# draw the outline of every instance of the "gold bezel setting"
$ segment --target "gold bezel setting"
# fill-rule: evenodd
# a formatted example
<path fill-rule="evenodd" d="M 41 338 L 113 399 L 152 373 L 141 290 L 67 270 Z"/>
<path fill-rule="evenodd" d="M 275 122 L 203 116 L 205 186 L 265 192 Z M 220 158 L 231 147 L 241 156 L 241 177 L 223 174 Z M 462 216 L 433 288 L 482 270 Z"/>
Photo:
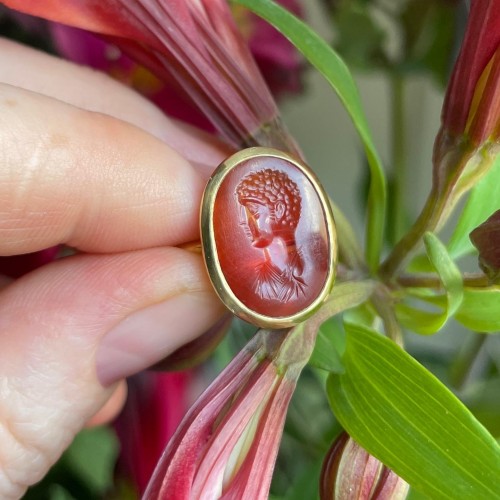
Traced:
<path fill-rule="evenodd" d="M 328 197 L 316 176 L 309 167 L 290 155 L 275 149 L 262 147 L 252 147 L 238 152 L 228 158 L 218 166 L 209 180 L 202 199 L 200 219 L 202 246 L 203 253 L 208 273 L 216 292 L 222 301 L 233 314 L 248 322 L 264 328 L 287 328 L 295 325 L 305 320 L 315 312 L 329 295 L 334 284 L 337 255 L 336 229 Z M 220 265 L 214 231 L 214 206 L 219 189 L 228 173 L 242 163 L 250 159 L 260 157 L 269 157 L 281 159 L 290 163 L 302 172 L 310 182 L 317 195 L 321 205 L 326 226 L 329 249 L 328 262 L 328 270 L 323 288 L 317 297 L 307 307 L 292 315 L 279 317 L 266 316 L 249 308 L 234 294 L 227 281 Z"/>

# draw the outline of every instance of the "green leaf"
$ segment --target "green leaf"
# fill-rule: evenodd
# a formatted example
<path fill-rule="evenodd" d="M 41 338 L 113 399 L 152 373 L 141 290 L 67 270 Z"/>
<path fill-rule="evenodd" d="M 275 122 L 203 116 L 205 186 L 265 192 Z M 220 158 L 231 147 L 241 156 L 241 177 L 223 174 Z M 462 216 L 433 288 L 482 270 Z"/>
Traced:
<path fill-rule="evenodd" d="M 334 217 L 337 235 L 339 256 L 340 260 L 348 267 L 354 269 L 365 267 L 364 266 L 363 252 L 357 240 L 354 230 L 346 217 L 335 203 L 330 199 L 331 206 Z"/>
<path fill-rule="evenodd" d="M 440 278 L 447 295 L 447 309 L 446 313 L 448 317 L 452 316 L 458 310 L 463 298 L 463 282 L 461 272 L 448 254 L 447 249 L 433 233 L 427 232 L 424 236 L 424 241 L 428 257 L 430 261 L 433 265 Z"/>
<path fill-rule="evenodd" d="M 409 305 L 405 303 L 396 304 L 396 316 L 401 325 L 405 328 L 421 335 L 430 335 L 434 334 L 440 330 L 446 321 L 447 317 L 446 313 L 425 311 Z"/>
<path fill-rule="evenodd" d="M 376 286 L 376 282 L 372 280 L 355 282 L 355 281 L 336 284 L 327 300 L 313 316 L 295 327 L 296 333 L 300 335 L 317 332 L 316 341 L 313 352 L 309 361 L 312 365 L 325 370 L 336 372 L 343 371 L 341 357 L 344 351 L 344 336 L 341 328 L 335 328 L 335 323 L 330 321 L 337 315 L 369 300 Z"/>
<path fill-rule="evenodd" d="M 338 320 L 332 318 L 323 323 L 318 332 L 314 349 L 308 364 L 327 371 L 338 373 L 343 373 L 344 369 L 342 361 L 342 356 L 345 350 L 345 334 Z"/>
<path fill-rule="evenodd" d="M 323 459 L 322 457 L 321 460 L 315 462 L 305 469 L 295 480 L 285 495 L 283 500 L 315 500 L 319 499 L 318 488 Z"/>
<path fill-rule="evenodd" d="M 500 374 L 489 379 L 480 381 L 468 386 L 463 396 L 468 406 L 476 417 L 489 431 L 495 438 L 500 438 Z"/>
<path fill-rule="evenodd" d="M 113 476 L 119 447 L 116 436 L 112 430 L 106 427 L 96 427 L 92 429 L 85 429 L 78 434 L 70 447 L 65 454 L 65 458 L 70 467 L 85 481 L 89 488 L 96 492 L 103 493 L 113 486 Z"/>
<path fill-rule="evenodd" d="M 344 374 L 330 374 L 327 385 L 328 397 L 335 415 L 347 431 L 358 443 L 402 477 L 414 488 L 434 499 L 461 499 L 500 498 L 500 448 L 494 439 L 463 404 L 435 377 L 393 342 L 371 330 L 358 326 L 346 324 L 347 339 L 346 352 L 343 359 L 346 370 Z"/>
<path fill-rule="evenodd" d="M 449 255 L 446 248 L 433 233 L 429 232 L 424 235 L 424 240 L 428 258 L 440 278 L 446 294 L 444 302 L 442 295 L 436 295 L 430 291 L 408 291 L 408 298 L 416 297 L 418 293 L 420 299 L 435 305 L 441 306 L 442 310 L 438 312 L 424 311 L 411 306 L 405 303 L 401 303 L 396 306 L 396 314 L 402 325 L 411 330 L 421 334 L 432 334 L 441 330 L 449 318 L 457 312 L 463 300 L 463 282 L 461 273 Z"/>
<path fill-rule="evenodd" d="M 499 154 L 490 170 L 474 187 L 471 191 L 453 233 L 447 246 L 451 256 L 455 259 L 466 254 L 476 251 L 469 238 L 470 232 L 482 223 L 498 209 L 500 208 L 500 156 Z"/>
<path fill-rule="evenodd" d="M 372 69 L 377 62 L 385 61 L 386 57 L 384 53 L 387 35 L 379 24 L 379 19 L 369 10 L 363 5 L 356 1 L 339 2 L 333 19 L 336 29 L 336 40 L 335 45 L 336 49 L 349 64 L 358 68 L 367 69 Z"/>
<path fill-rule="evenodd" d="M 463 301 L 455 317 L 461 323 L 468 328 L 475 331 L 487 333 L 500 332 L 500 286 L 492 286 L 484 288 L 464 288 L 464 294 Z"/>
<path fill-rule="evenodd" d="M 71 495 L 63 486 L 56 484 L 52 486 L 51 486 L 48 493 L 49 497 L 49 500 L 75 500 L 74 496 Z"/>
<path fill-rule="evenodd" d="M 360 96 L 352 76 L 344 62 L 332 48 L 308 26 L 285 9 L 270 0 L 230 0 L 234 3 L 243 5 L 276 27 L 284 36 L 288 38 L 305 57 L 325 78 L 332 86 L 353 121 L 364 146 L 370 168 L 371 178 L 368 200 L 367 245 L 367 262 L 372 270 L 376 269 L 379 261 L 381 249 L 386 206 L 386 181 L 381 161 L 374 144 L 362 106 Z"/>
<path fill-rule="evenodd" d="M 405 37 L 405 56 L 402 62 L 402 68 L 410 72 L 421 71 L 428 71 L 442 87 L 446 86 L 449 76 L 449 59 L 453 46 L 454 35 L 456 27 L 456 20 L 458 13 L 455 5 L 433 0 L 413 0 L 404 3 L 400 17 L 400 21 Z"/>

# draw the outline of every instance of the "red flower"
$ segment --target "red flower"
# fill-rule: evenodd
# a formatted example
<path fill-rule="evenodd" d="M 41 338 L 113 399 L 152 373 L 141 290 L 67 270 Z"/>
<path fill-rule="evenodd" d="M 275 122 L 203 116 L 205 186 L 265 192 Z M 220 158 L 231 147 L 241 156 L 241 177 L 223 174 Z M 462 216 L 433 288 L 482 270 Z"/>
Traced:
<path fill-rule="evenodd" d="M 500 136 L 500 10 L 498 0 L 472 0 L 469 17 L 463 42 L 447 90 L 442 112 L 442 124 L 434 145 L 434 170 L 433 189 L 436 194 L 438 209 L 435 213 L 436 224 L 427 228 L 431 230 L 445 218 L 462 194 L 472 187 L 490 168 L 497 153 Z"/>
<path fill-rule="evenodd" d="M 238 147 L 250 145 L 267 145 L 296 152 L 296 146 L 279 121 L 279 115 L 273 99 L 242 36 L 237 29 L 228 6 L 225 0 L 110 0 L 103 2 L 96 0 L 1 0 L 8 6 L 23 12 L 84 29 L 104 36 L 137 61 L 149 69 L 163 81 L 175 81 L 179 90 L 186 93 L 208 117 L 229 143 Z"/>
<path fill-rule="evenodd" d="M 465 35 L 446 94 L 442 114 L 442 126 L 436 142 L 436 154 L 441 157 L 449 145 L 465 138 L 476 148 L 487 140 L 498 140 L 500 136 L 500 7 L 497 0 L 472 0 L 468 22 Z"/>

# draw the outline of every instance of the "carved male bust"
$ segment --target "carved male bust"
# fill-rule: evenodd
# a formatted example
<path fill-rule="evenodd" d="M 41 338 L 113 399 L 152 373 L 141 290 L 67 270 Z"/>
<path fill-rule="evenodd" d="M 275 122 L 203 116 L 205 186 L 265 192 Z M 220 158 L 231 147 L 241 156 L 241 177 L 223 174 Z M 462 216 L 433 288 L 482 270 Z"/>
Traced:
<path fill-rule="evenodd" d="M 240 181 L 236 188 L 236 195 L 241 208 L 240 213 L 240 224 L 253 246 L 263 250 L 263 261 L 256 266 L 256 277 L 254 283 L 254 290 L 262 299 L 288 301 L 303 295 L 306 285 L 301 276 L 304 270 L 303 259 L 296 245 L 295 232 L 300 219 L 302 199 L 297 184 L 285 173 L 279 170 L 265 169 L 255 172 L 251 172 Z"/>

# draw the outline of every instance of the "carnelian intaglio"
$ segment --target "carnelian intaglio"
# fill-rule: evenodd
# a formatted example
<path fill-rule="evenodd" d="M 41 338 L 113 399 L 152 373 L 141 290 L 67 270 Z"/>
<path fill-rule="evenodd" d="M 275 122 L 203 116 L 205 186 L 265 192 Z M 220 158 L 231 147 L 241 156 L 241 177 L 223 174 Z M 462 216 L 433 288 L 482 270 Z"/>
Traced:
<path fill-rule="evenodd" d="M 330 233 L 334 230 L 330 212 L 319 186 L 305 166 L 299 167 L 296 161 L 284 154 L 263 148 L 252 148 L 255 154 L 239 152 L 236 160 L 226 162 L 222 165 L 223 173 L 214 176 L 216 183 L 207 185 L 207 190 L 216 189 L 211 195 L 214 207 L 203 207 L 211 213 L 202 217 L 211 227 L 212 231 L 201 232 L 214 240 L 211 244 L 212 254 L 205 254 L 211 277 L 216 276 L 216 288 L 223 301 L 227 294 L 220 289 L 227 284 L 235 303 L 240 302 L 247 313 L 239 314 L 252 321 L 251 312 L 270 319 L 260 326 L 269 326 L 273 319 L 292 317 L 309 308 L 329 291 L 328 281 L 333 282 L 334 244 L 335 240 Z M 231 304 L 230 308 L 238 314 L 238 308 Z"/>

